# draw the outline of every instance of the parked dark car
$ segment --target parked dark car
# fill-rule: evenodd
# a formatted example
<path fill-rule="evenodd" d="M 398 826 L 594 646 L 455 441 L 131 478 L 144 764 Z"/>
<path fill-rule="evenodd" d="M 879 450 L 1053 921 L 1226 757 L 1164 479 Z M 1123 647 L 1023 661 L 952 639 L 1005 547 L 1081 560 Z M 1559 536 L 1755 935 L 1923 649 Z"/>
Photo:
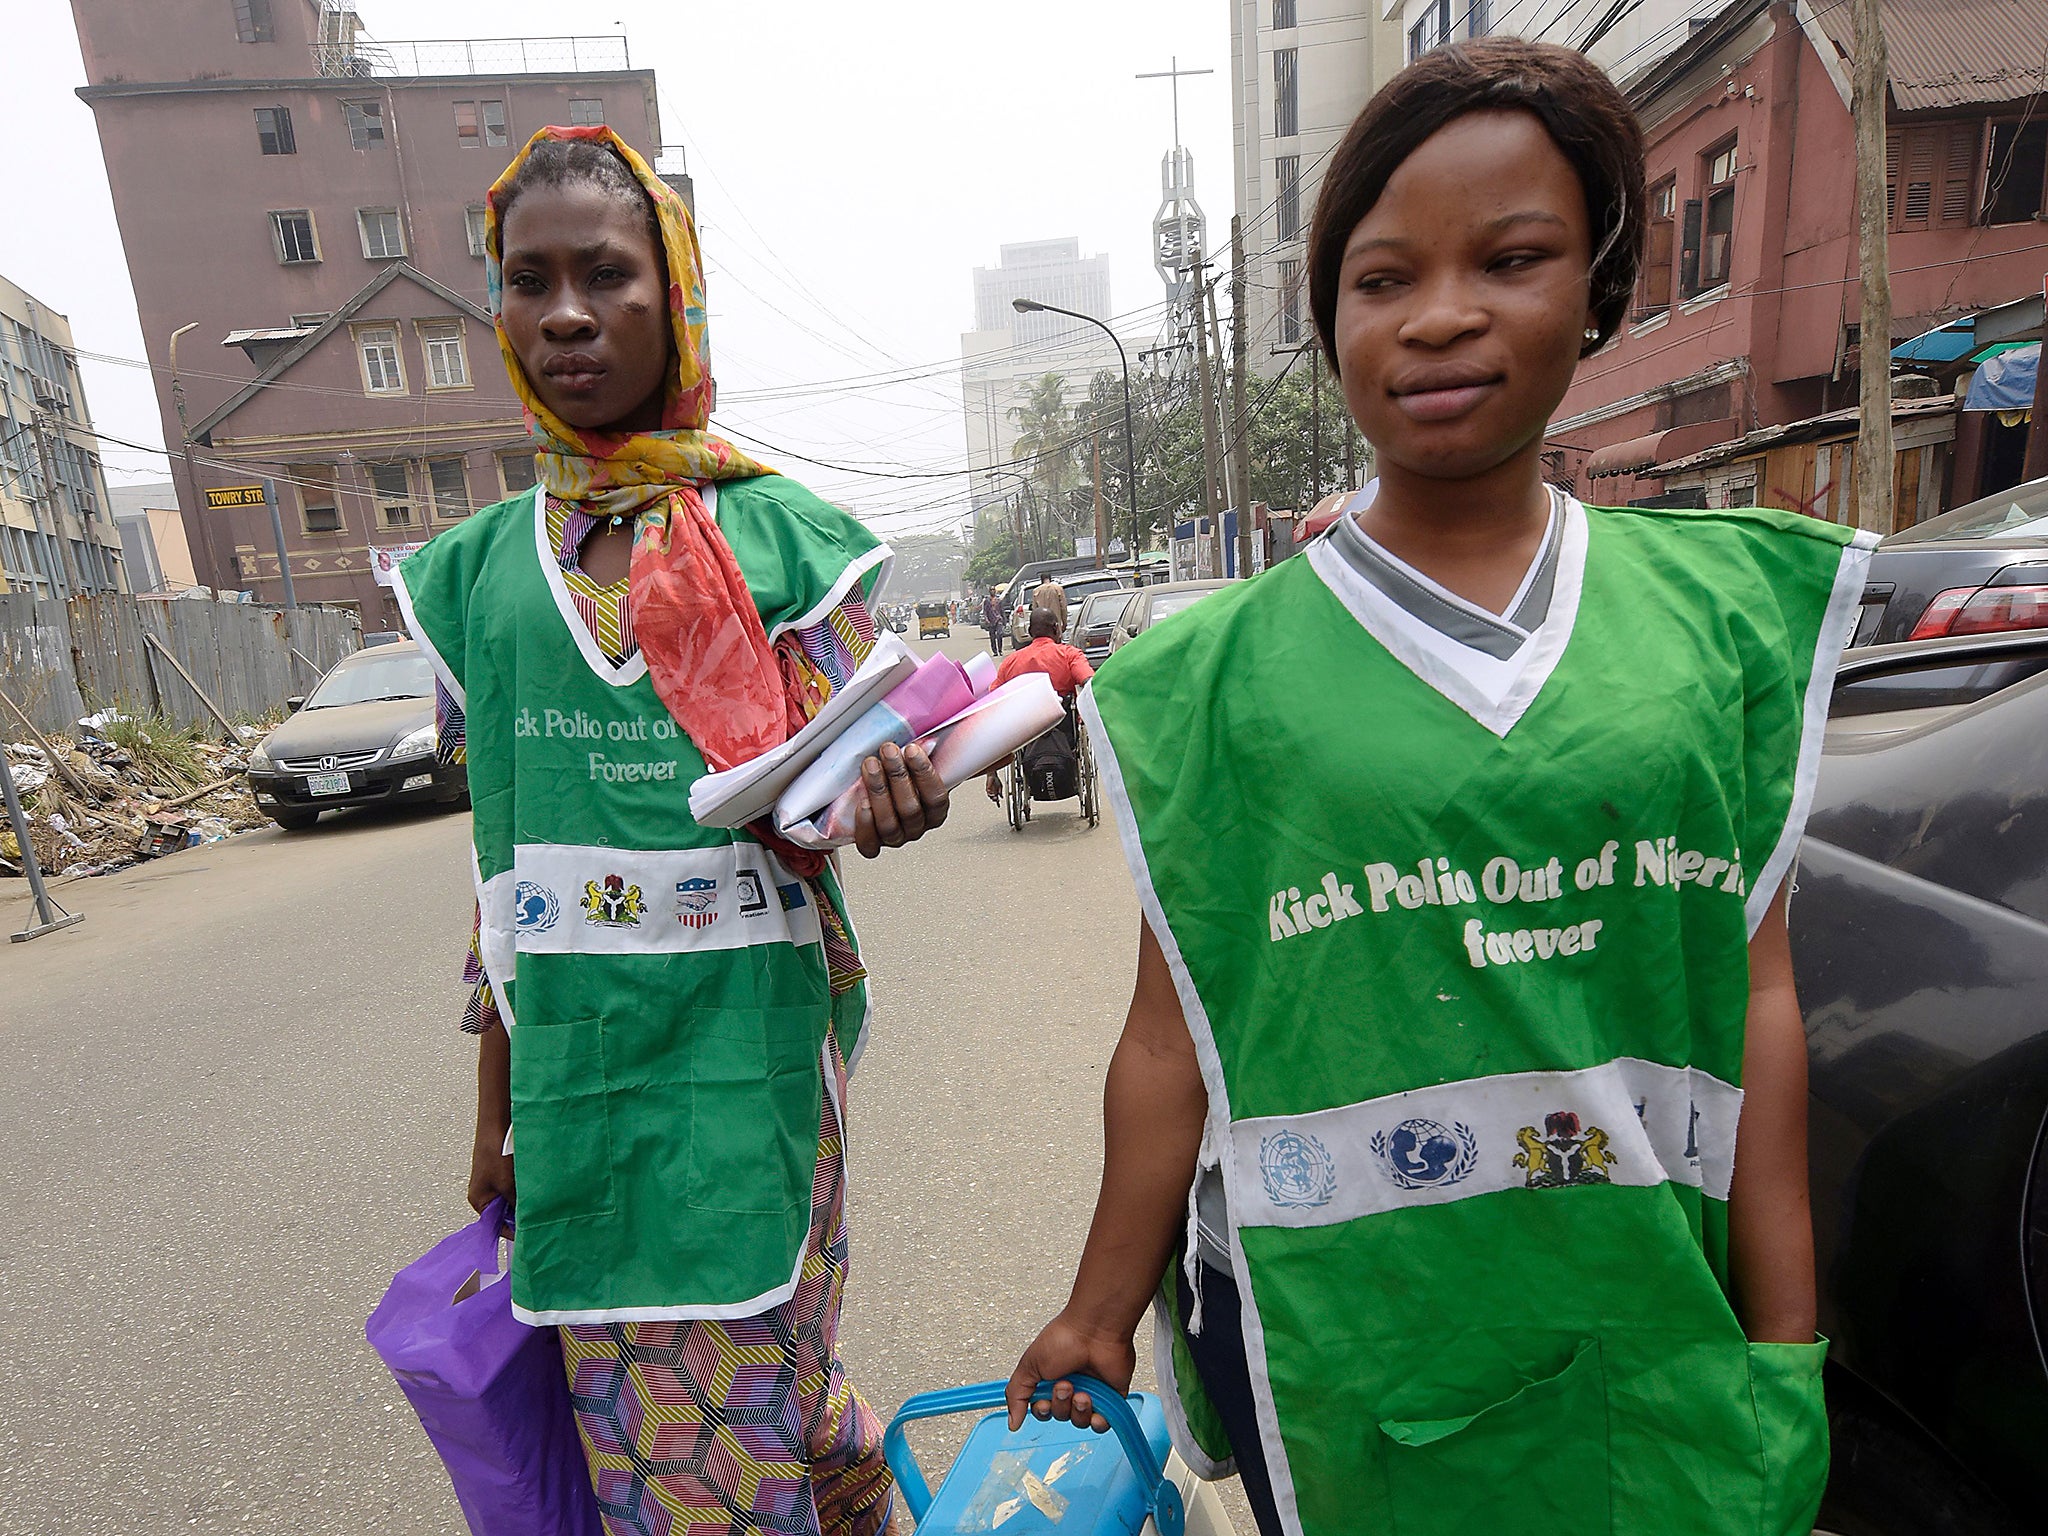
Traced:
<path fill-rule="evenodd" d="M 1095 592 L 1087 596 L 1070 613 L 1066 642 L 1082 651 L 1091 666 L 1099 666 L 1109 653 L 1112 634 L 1117 621 L 1134 596 L 1131 589 L 1118 587 Z"/>
<path fill-rule="evenodd" d="M 1792 946 L 1811 1055 L 1811 1167 L 1834 1458 L 1820 1530 L 1846 1536 L 2014 1536 L 2048 1529 L 2048 1104 L 2048 675 L 2048 633 L 2014 632 L 1851 650 L 1844 659 L 1790 912 Z"/>
<path fill-rule="evenodd" d="M 1873 556 L 1854 642 L 1864 645 L 1996 631 L 2048 628 L 2048 477 L 1968 504 L 1884 539 Z"/>
<path fill-rule="evenodd" d="M 428 657 L 415 642 L 407 640 L 357 652 L 336 665 L 303 701 L 293 700 L 295 712 L 251 753 L 248 774 L 260 810 L 286 830 L 312 827 L 323 810 L 376 804 L 438 802 L 454 806 L 467 805 L 466 767 L 437 761 L 434 678 Z"/>
<path fill-rule="evenodd" d="M 1191 606 L 1202 597 L 1230 585 L 1227 581 L 1208 580 L 1164 583 L 1138 589 L 1117 620 L 1112 633 L 1110 648 L 1112 652 L 1152 625 Z"/>

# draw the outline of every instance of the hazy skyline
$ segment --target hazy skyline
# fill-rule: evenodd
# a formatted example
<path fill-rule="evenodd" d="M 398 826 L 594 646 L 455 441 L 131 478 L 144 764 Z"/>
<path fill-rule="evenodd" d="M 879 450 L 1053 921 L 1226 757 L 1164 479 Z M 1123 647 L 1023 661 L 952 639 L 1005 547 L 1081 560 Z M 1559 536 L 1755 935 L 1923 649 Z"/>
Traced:
<path fill-rule="evenodd" d="M 1181 83 L 1181 136 L 1197 156 L 1197 186 L 1217 245 L 1227 234 L 1232 198 L 1228 12 L 1221 0 L 1191 6 L 1136 0 L 1110 6 L 1055 0 L 1024 10 L 924 3 L 895 8 L 887 31 L 869 13 L 811 0 L 737 7 L 622 0 L 566 24 L 560 7 L 522 0 L 483 6 L 451 0 L 359 0 L 371 36 L 389 40 L 626 31 L 634 65 L 656 70 L 663 138 L 694 176 L 704 238 L 721 408 L 713 424 L 775 447 L 764 458 L 899 534 L 948 521 L 967 507 L 964 477 L 936 478 L 965 465 L 958 384 L 959 334 L 973 326 L 972 268 L 997 263 L 1002 244 L 1070 235 L 1111 259 L 1115 312 L 1156 314 L 1162 291 L 1149 259 L 1161 159 L 1173 140 L 1169 83 L 1132 78 L 1170 63 L 1217 73 Z M 29 0 L 1 72 L 0 123 L 17 146 L 22 216 L 0 228 L 0 271 L 70 319 L 81 352 L 138 361 L 144 349 L 91 111 L 73 93 L 85 80 L 68 4 Z M 154 449 L 164 441 L 146 369 L 81 358 L 97 430 Z M 103 443 L 110 484 L 168 477 L 164 458 Z"/>

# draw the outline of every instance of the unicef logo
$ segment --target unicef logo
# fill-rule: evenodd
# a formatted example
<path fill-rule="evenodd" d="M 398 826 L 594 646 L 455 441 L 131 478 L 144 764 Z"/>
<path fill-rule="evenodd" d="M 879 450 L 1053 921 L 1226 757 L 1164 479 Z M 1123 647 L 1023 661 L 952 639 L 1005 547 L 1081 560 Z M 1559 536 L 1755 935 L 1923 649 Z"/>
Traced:
<path fill-rule="evenodd" d="M 519 881 L 515 888 L 514 903 L 517 929 L 521 932 L 535 933 L 548 931 L 556 925 L 560 915 L 559 901 L 555 892 L 533 881 Z"/>
<path fill-rule="evenodd" d="M 1328 1204 L 1334 1194 L 1337 1178 L 1334 1160 L 1322 1142 L 1309 1134 L 1284 1129 L 1262 1138 L 1260 1149 L 1260 1166 L 1265 1190 L 1274 1205 L 1289 1208 L 1315 1208 Z"/>
<path fill-rule="evenodd" d="M 1465 1179 L 1477 1164 L 1478 1148 L 1475 1133 L 1464 1123 L 1454 1122 L 1449 1127 L 1428 1119 L 1414 1118 L 1402 1121 L 1390 1130 L 1377 1131 L 1370 1140 L 1370 1149 L 1386 1175 L 1401 1189 L 1447 1188 Z"/>

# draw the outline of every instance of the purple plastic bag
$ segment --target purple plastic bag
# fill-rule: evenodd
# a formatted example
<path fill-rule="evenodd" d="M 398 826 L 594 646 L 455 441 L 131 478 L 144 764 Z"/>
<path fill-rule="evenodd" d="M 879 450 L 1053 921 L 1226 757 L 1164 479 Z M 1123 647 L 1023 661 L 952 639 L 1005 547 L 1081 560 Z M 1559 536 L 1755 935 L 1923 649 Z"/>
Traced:
<path fill-rule="evenodd" d="M 603 1536 L 602 1524 L 573 1415 L 557 1332 L 522 1324 L 512 1313 L 509 1280 L 499 1278 L 499 1241 L 504 1215 L 502 1201 L 494 1201 L 474 1224 L 451 1235 L 399 1273 L 367 1322 L 366 1337 L 404 1391 L 445 1464 L 473 1536 Z"/>

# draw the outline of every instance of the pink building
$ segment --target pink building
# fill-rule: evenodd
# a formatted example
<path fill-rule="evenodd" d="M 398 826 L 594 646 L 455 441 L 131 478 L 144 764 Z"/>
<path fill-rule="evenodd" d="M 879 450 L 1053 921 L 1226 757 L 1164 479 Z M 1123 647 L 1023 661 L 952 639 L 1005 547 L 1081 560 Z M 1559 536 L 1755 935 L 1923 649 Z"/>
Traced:
<path fill-rule="evenodd" d="M 1801 426 L 1806 451 L 1750 469 L 1780 437 L 1750 435 L 1855 406 L 1863 357 L 1849 88 L 1852 39 L 1847 7 L 1786 0 L 1736 0 L 1627 88 L 1646 129 L 1651 224 L 1648 258 L 1631 316 L 1617 340 L 1584 363 L 1548 434 L 1553 470 L 1593 502 L 1704 495 L 1715 506 L 1751 499 L 1853 522 L 1846 456 L 1810 446 L 1836 423 Z M 2048 199 L 2048 108 L 2041 63 L 2048 54 L 2048 6 L 1997 0 L 1885 0 L 1894 328 L 1884 350 L 1946 324 L 2033 297 L 2038 337 Z M 1915 402 L 1898 469 L 1900 527 L 1992 488 L 1983 426 Z M 1967 347 L 1933 371 L 1933 387 L 1943 397 L 1972 360 Z M 1655 474 L 1683 460 L 1691 474 Z"/>
<path fill-rule="evenodd" d="M 199 580 L 281 600 L 279 559 L 264 505 L 200 512 L 204 489 L 275 481 L 297 600 L 358 605 L 366 630 L 396 628 L 396 606 L 371 575 L 371 550 L 420 542 L 449 522 L 532 483 L 533 466 L 487 312 L 481 241 L 483 194 L 531 133 L 546 124 L 607 122 L 652 162 L 660 145 L 654 73 L 631 68 L 623 36 L 373 44 L 346 0 L 72 0 L 89 83 L 80 93 L 96 117 Z"/>

